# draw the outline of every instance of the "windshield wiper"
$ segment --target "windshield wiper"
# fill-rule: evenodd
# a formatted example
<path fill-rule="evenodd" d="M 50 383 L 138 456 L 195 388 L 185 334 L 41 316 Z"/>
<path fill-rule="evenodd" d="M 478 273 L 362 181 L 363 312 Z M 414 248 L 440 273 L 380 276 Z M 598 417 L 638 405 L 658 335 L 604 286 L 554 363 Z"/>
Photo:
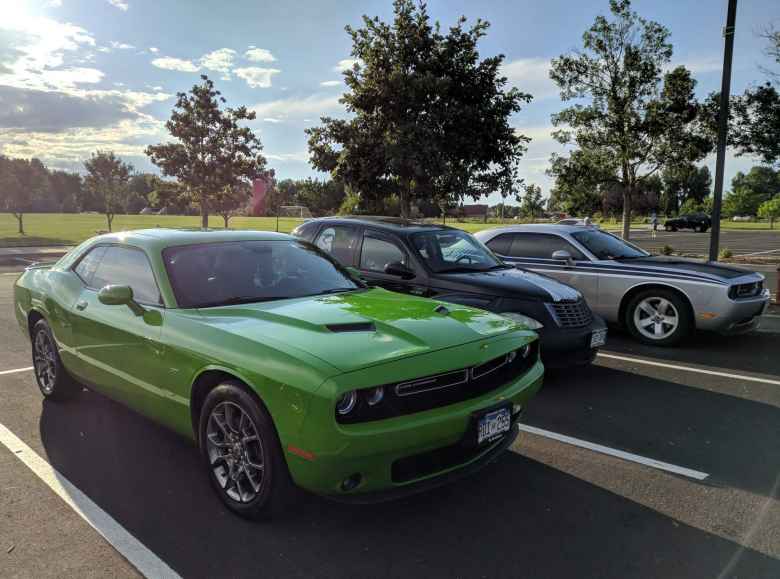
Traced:
<path fill-rule="evenodd" d="M 339 293 L 350 292 L 366 288 L 361 288 L 335 288 L 324 290 L 313 295 L 324 295 L 335 294 Z"/>
<path fill-rule="evenodd" d="M 473 272 L 477 272 L 486 271 L 488 270 L 461 266 L 456 267 L 448 268 L 439 271 L 438 273 L 454 273 Z"/>
<path fill-rule="evenodd" d="M 255 303 L 273 301 L 291 298 L 289 296 L 234 296 L 226 299 L 195 306 L 197 308 L 204 308 Z"/>
<path fill-rule="evenodd" d="M 500 263 L 502 264 L 497 264 L 488 268 L 488 270 L 507 269 L 514 269 L 514 266 L 504 263 Z"/>

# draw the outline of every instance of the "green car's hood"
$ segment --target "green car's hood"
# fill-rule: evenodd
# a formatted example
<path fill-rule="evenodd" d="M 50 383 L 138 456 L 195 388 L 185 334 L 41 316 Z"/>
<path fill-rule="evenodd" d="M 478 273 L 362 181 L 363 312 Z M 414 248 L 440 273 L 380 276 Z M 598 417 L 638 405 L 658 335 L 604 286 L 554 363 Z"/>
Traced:
<path fill-rule="evenodd" d="M 517 323 L 503 317 L 473 308 L 404 295 L 379 289 L 252 304 L 209 308 L 200 310 L 206 324 L 236 336 L 262 343 L 306 351 L 344 372 L 409 356 L 430 352 L 518 329 Z M 435 311 L 440 304 L 446 308 L 445 313 Z"/>

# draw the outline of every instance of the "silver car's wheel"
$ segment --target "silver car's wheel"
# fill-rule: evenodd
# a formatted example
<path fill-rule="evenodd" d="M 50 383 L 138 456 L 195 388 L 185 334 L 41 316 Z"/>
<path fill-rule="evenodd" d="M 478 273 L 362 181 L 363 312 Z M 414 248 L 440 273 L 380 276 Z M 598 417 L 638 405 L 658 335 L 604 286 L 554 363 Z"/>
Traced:
<path fill-rule="evenodd" d="M 206 434 L 207 454 L 214 476 L 224 492 L 233 500 L 242 503 L 248 503 L 255 499 L 261 491 L 265 478 L 264 474 L 265 466 L 263 449 L 258 430 L 251 416 L 235 402 L 225 401 L 216 405 L 209 415 Z"/>
<path fill-rule="evenodd" d="M 678 328 L 680 319 L 678 309 L 668 300 L 661 297 L 648 297 L 639 302 L 634 311 L 634 324 L 640 333 L 651 340 L 661 340 L 668 339 Z"/>

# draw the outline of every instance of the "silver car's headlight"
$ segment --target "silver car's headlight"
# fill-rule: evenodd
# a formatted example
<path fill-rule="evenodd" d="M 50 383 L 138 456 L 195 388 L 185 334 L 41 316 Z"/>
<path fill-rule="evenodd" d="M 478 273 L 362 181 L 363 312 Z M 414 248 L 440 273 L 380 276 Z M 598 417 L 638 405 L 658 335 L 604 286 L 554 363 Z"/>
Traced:
<path fill-rule="evenodd" d="M 543 328 L 543 324 L 536 320 L 530 317 L 519 313 L 513 312 L 502 312 L 500 315 L 526 326 L 532 330 L 537 330 Z"/>

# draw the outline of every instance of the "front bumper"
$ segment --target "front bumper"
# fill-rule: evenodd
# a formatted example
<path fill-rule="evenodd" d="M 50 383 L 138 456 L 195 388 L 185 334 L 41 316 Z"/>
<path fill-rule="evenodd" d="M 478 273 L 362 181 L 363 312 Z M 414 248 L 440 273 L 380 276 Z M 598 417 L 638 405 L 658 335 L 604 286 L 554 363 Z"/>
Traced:
<path fill-rule="evenodd" d="M 523 409 L 541 387 L 545 368 L 538 359 L 526 372 L 514 380 L 478 397 L 434 409 L 377 421 L 338 425 L 333 418 L 333 407 L 331 401 L 322 405 L 317 401 L 310 410 L 299 444 L 309 452 L 308 458 L 288 451 L 286 458 L 293 479 L 298 486 L 330 498 L 360 502 L 374 502 L 419 491 L 448 481 L 453 477 L 472 472 L 491 461 L 500 451 L 499 447 L 508 440 L 508 435 L 491 445 L 453 455 L 449 450 L 460 444 L 470 427 L 473 413 L 501 404 L 512 404 L 514 420 L 518 419 L 516 409 Z M 432 461 L 420 470 L 420 476 L 406 474 L 399 478 L 398 465 L 432 456 Z M 353 475 L 360 475 L 360 482 L 355 488 L 345 491 L 341 483 Z M 434 463 L 435 454 L 441 452 L 451 459 Z M 323 396 L 323 402 L 333 396 Z M 318 419 L 321 412 L 328 414 Z M 514 423 L 510 434 L 516 430 Z"/>
<path fill-rule="evenodd" d="M 599 316 L 593 313 L 593 319 L 590 325 L 579 328 L 563 328 L 555 326 L 546 326 L 538 331 L 543 362 L 546 368 L 560 368 L 588 364 L 594 360 L 599 348 L 590 348 L 590 342 L 591 336 L 595 330 L 603 330 L 607 328 L 605 321 Z"/>
<path fill-rule="evenodd" d="M 767 310 L 770 300 L 770 294 L 769 289 L 764 289 L 760 295 L 754 298 L 735 300 L 725 299 L 714 307 L 709 303 L 705 311 L 697 312 L 696 325 L 698 329 L 718 332 L 725 335 L 735 335 L 745 333 L 756 329 L 760 323 L 760 318 Z"/>

